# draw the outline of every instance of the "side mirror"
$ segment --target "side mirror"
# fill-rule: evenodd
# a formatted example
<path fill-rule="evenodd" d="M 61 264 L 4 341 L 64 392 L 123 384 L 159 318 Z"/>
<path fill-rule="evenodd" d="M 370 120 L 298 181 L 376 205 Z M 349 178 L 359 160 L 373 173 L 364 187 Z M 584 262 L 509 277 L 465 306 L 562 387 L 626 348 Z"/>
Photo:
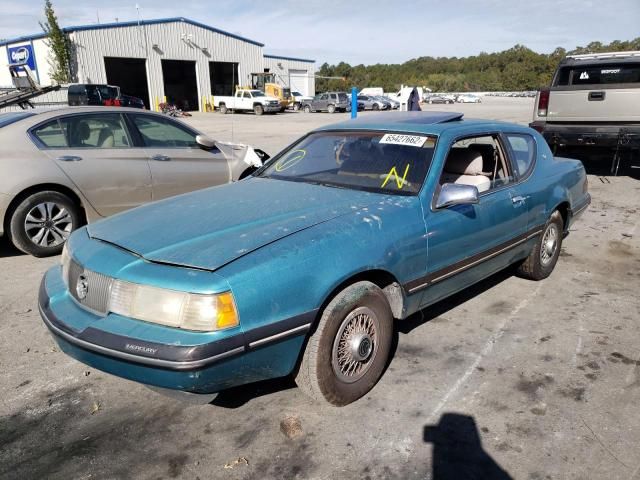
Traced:
<path fill-rule="evenodd" d="M 472 185 L 446 183 L 441 187 L 437 197 L 435 208 L 438 209 L 448 207 L 453 205 L 476 204 L 479 202 L 478 195 L 479 195 L 477 187 Z"/>
<path fill-rule="evenodd" d="M 196 143 L 203 149 L 208 150 L 212 149 L 216 147 L 215 140 L 212 139 L 204 135 L 197 135 L 196 138 Z"/>

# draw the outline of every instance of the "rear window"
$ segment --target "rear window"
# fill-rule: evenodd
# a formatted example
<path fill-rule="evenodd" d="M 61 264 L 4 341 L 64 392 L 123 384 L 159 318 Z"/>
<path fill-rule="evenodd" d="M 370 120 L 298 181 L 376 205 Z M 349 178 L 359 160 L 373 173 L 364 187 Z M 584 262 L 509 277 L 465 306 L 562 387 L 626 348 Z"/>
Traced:
<path fill-rule="evenodd" d="M 640 84 L 640 64 L 615 64 L 613 65 L 591 65 L 563 67 L 559 70 L 555 84 L 557 86 L 580 85 L 596 85 L 619 84 Z"/>

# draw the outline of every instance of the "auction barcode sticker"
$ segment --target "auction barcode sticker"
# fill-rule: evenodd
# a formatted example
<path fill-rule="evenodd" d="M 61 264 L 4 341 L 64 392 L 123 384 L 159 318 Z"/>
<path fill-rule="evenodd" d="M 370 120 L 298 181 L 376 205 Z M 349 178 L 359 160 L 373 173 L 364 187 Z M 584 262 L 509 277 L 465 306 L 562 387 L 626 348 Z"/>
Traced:
<path fill-rule="evenodd" d="M 381 139 L 379 143 L 384 144 L 391 144 L 404 145 L 418 147 L 422 147 L 427 139 L 429 137 L 423 136 L 418 136 L 399 134 L 385 134 Z"/>

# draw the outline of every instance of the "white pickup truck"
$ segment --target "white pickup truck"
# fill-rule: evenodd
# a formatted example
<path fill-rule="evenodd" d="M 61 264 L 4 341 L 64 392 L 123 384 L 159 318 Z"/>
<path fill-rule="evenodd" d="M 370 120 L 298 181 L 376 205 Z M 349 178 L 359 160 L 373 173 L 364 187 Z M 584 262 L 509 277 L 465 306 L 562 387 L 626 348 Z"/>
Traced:
<path fill-rule="evenodd" d="M 231 110 L 240 111 L 252 111 L 257 115 L 261 115 L 264 113 L 276 113 L 281 111 L 281 105 L 279 100 L 274 97 L 267 96 L 259 90 L 237 90 L 235 96 L 214 96 L 214 107 L 224 114 Z"/>
<path fill-rule="evenodd" d="M 640 148 L 640 51 L 631 51 L 569 56 L 562 60 L 555 74 L 550 87 L 541 89 L 536 98 L 531 127 L 541 132 L 553 149 L 586 147 L 593 149 L 597 147 L 610 148 Z"/>

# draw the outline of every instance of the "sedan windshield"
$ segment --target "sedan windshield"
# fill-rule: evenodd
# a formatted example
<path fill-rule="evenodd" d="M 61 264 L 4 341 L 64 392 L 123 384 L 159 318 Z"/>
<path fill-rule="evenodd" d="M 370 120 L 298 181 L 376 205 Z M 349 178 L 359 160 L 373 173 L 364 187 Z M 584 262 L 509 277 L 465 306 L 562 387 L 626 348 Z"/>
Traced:
<path fill-rule="evenodd" d="M 259 175 L 265 178 L 311 183 L 330 186 L 404 195 L 413 195 L 419 192 L 431 163 L 436 139 L 432 136 L 416 134 L 388 133 L 384 132 L 318 132 L 305 137 L 269 162 Z"/>

